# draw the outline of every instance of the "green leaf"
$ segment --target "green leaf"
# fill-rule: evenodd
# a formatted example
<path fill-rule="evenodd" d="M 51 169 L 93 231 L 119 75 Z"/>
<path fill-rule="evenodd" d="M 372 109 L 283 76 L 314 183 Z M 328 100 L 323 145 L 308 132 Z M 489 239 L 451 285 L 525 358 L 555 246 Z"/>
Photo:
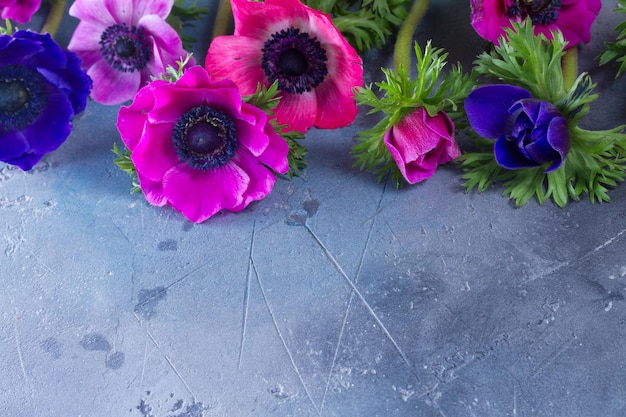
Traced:
<path fill-rule="evenodd" d="M 605 50 L 598 56 L 600 65 L 605 65 L 614 60 L 620 64 L 616 74 L 616 78 L 626 71 L 626 20 L 618 25 L 615 29 L 617 33 L 616 38 L 616 42 L 605 42 Z M 618 7 L 612 11 L 616 13 L 626 14 L 626 1 L 620 0 L 618 3 Z"/>
<path fill-rule="evenodd" d="M 131 158 L 131 153 L 127 148 L 123 151 L 114 143 L 112 151 L 118 157 L 114 159 L 115 166 L 116 164 L 120 169 L 128 174 L 132 179 L 132 185 L 131 192 L 137 192 L 141 190 L 139 184 L 137 173 L 134 165 Z"/>

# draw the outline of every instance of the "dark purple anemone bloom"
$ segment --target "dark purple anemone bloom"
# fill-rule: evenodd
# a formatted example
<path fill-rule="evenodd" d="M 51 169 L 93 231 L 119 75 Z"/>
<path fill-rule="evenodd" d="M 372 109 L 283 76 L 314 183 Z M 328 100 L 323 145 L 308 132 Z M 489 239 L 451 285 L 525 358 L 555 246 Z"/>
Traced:
<path fill-rule="evenodd" d="M 56 149 L 64 142 L 71 132 L 73 116 L 84 110 L 92 84 L 91 80 L 81 68 L 81 62 L 75 54 L 61 49 L 48 34 L 40 34 L 29 31 L 18 31 L 13 35 L 0 35 L 0 161 L 15 165 L 24 170 L 29 170 L 41 159 L 43 155 Z"/>
<path fill-rule="evenodd" d="M 477 88 L 469 94 L 465 102 L 465 109 L 471 126 L 475 132 L 487 139 L 495 140 L 494 150 L 495 158 L 498 164 L 508 169 L 531 168 L 549 164 L 545 172 L 550 172 L 559 168 L 567 155 L 570 145 L 570 136 L 566 120 L 556 107 L 547 101 L 536 99 L 525 89 L 511 85 L 488 85 Z"/>

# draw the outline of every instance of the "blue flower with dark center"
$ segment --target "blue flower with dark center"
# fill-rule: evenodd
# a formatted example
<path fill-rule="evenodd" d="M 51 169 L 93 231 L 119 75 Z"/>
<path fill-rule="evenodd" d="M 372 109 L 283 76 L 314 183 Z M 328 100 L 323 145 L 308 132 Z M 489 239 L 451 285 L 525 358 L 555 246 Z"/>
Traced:
<path fill-rule="evenodd" d="M 18 31 L 13 35 L 0 35 L 0 161 L 15 165 L 24 170 L 29 170 L 41 159 L 43 155 L 56 149 L 64 142 L 71 132 L 73 115 L 83 111 L 92 85 L 91 80 L 81 68 L 81 63 L 75 54 L 62 50 L 48 34 L 40 34 L 28 31 Z"/>
<path fill-rule="evenodd" d="M 484 138 L 495 140 L 494 149 L 495 158 L 498 164 L 508 169 L 532 168 L 547 165 L 545 172 L 550 172 L 558 169 L 566 158 L 570 145 L 570 135 L 566 120 L 557 108 L 547 101 L 536 99 L 525 89 L 511 85 L 486 85 L 473 90 L 465 100 L 465 108 L 469 122 L 473 130 Z"/>

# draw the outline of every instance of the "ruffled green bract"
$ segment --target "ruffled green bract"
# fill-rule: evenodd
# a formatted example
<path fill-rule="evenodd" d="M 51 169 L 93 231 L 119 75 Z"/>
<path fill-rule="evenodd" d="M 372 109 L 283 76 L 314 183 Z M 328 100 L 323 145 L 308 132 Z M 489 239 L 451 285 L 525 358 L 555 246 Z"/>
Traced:
<path fill-rule="evenodd" d="M 561 61 L 564 54 L 566 42 L 560 32 L 554 32 L 551 43 L 544 35 L 534 35 L 532 23 L 528 20 L 522 23 L 515 23 L 507 33 L 508 41 L 504 40 L 490 52 L 484 52 L 477 58 L 475 71 L 480 74 L 508 84 L 516 85 L 527 89 L 535 98 L 551 102 L 566 118 L 571 139 L 571 148 L 561 167 L 553 172 L 545 173 L 545 167 L 510 170 L 503 168 L 496 163 L 493 150 L 493 141 L 477 138 L 473 141 L 477 151 L 465 153 L 461 158 L 465 181 L 464 186 L 468 191 L 475 189 L 483 191 L 495 183 L 502 183 L 504 194 L 514 200 L 517 206 L 522 206 L 535 196 L 540 203 L 550 199 L 563 208 L 569 200 L 579 200 L 583 194 L 588 194 L 591 202 L 609 201 L 608 190 L 626 178 L 626 135 L 621 132 L 625 126 L 601 131 L 590 131 L 579 127 L 579 122 L 589 111 L 590 104 L 599 96 L 592 93 L 595 86 L 587 73 L 580 74 L 571 87 L 566 89 Z"/>

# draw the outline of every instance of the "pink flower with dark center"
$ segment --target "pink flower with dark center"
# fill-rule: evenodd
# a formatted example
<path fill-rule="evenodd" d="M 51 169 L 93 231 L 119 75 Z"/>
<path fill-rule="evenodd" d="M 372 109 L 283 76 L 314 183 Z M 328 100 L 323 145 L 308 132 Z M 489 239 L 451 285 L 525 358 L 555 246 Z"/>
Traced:
<path fill-rule="evenodd" d="M 41 0 L 0 0 L 0 18 L 5 19 L 11 19 L 21 23 L 27 23 L 35 12 L 40 8 Z"/>
<path fill-rule="evenodd" d="M 425 108 L 420 107 L 405 116 L 384 135 L 384 142 L 396 163 L 404 178 L 411 184 L 425 180 L 433 175 L 438 165 L 451 161 L 461 155 L 460 149 L 454 138 L 454 124 L 444 112 L 440 112 L 431 117 Z"/>
<path fill-rule="evenodd" d="M 542 33 L 551 39 L 550 31 L 559 30 L 563 33 L 564 38 L 569 42 L 568 48 L 580 43 L 587 43 L 590 39 L 590 29 L 602 6 L 601 0 L 471 0 L 472 16 L 472 25 L 478 34 L 485 39 L 498 44 L 500 36 L 505 35 L 504 28 L 512 28 L 511 21 L 520 21 L 529 17 L 533 23 L 536 34 Z"/>
<path fill-rule="evenodd" d="M 264 111 L 243 101 L 237 87 L 229 80 L 213 81 L 202 67 L 189 68 L 175 83 L 159 80 L 155 81 L 140 89 L 131 105 L 120 108 L 117 124 L 123 142 L 130 151 L 142 191 L 150 203 L 159 206 L 169 204 L 193 222 L 202 222 L 221 210 L 236 212 L 244 209 L 253 201 L 262 199 L 271 192 L 276 180 L 276 173 L 286 173 L 289 167 L 287 159 L 288 143 L 276 133 Z"/>
<path fill-rule="evenodd" d="M 173 7 L 173 0 L 153 0 L 149 1 L 137 0 L 76 0 L 69 9 L 69 14 L 81 20 L 72 36 L 68 48 L 79 56 L 94 84 L 91 96 L 94 101 L 104 104 L 118 104 L 133 98 L 139 89 L 154 76 L 161 74 L 170 65 L 175 66 L 176 61 L 183 59 L 187 54 L 177 33 L 165 20 Z M 191 60 L 190 65 L 195 62 Z"/>
<path fill-rule="evenodd" d="M 208 72 L 219 79 L 228 78 L 233 80 L 244 95 L 253 94 L 259 83 L 268 87 L 277 80 L 281 99 L 275 111 L 277 122 L 287 125 L 287 129 L 303 132 L 313 126 L 330 129 L 350 125 L 354 120 L 358 111 L 353 92 L 354 87 L 363 85 L 362 60 L 333 24 L 329 16 L 305 6 L 297 0 L 268 0 L 261 2 L 242 0 L 232 0 L 235 29 L 233 36 L 220 36 L 213 40 L 209 48 L 205 65 Z"/>

